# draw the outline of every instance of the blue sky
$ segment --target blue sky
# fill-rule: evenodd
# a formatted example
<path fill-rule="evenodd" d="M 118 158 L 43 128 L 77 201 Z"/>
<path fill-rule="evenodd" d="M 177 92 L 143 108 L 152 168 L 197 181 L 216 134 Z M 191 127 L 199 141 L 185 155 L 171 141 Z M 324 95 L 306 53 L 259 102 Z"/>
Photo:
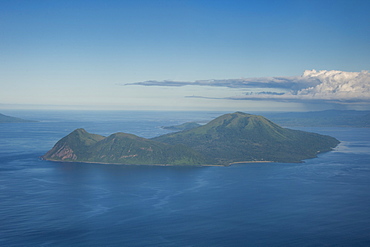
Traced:
<path fill-rule="evenodd" d="M 245 78 L 256 78 L 287 77 L 291 80 L 302 75 L 305 70 L 360 72 L 370 68 L 370 1 L 365 0 L 331 1 L 300 0 L 292 1 L 239 1 L 235 0 L 221 1 L 184 0 L 170 1 L 143 0 L 129 1 L 84 1 L 80 0 L 70 1 L 20 1 L 0 1 L 0 108 L 17 108 L 155 110 L 302 110 L 326 107 L 366 108 L 368 104 L 367 94 L 359 95 L 360 101 L 353 92 L 350 101 L 334 98 L 335 102 L 321 96 L 316 102 L 286 97 L 282 99 L 257 97 L 263 92 L 281 93 L 282 87 L 260 88 L 243 87 L 235 88 L 223 85 L 197 85 L 196 80 L 225 80 Z M 368 78 L 366 74 L 356 85 L 368 89 Z M 184 86 L 168 86 L 168 81 L 185 82 Z M 236 100 L 252 93 L 256 94 L 246 100 Z M 160 82 L 153 86 L 144 85 L 146 81 Z M 320 77 L 325 84 L 330 79 Z M 288 92 L 290 88 L 284 88 L 283 92 Z"/>

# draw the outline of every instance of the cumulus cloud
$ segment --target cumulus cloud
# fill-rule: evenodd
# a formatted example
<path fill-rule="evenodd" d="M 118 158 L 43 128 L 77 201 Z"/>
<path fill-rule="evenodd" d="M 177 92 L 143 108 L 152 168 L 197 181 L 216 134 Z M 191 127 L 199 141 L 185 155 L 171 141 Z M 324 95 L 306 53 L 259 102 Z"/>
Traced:
<path fill-rule="evenodd" d="M 357 99 L 370 99 L 370 75 L 367 71 L 357 72 L 329 71 L 324 70 L 322 71 L 317 71 L 313 70 L 311 71 L 305 71 L 303 75 L 304 78 L 316 78 L 322 82 L 317 85 L 302 89 L 297 92 L 297 95 L 304 97 L 322 99 L 340 99 L 344 100 Z"/>
<path fill-rule="evenodd" d="M 224 87 L 246 89 L 254 89 L 250 92 L 241 94 L 240 96 L 230 97 L 226 99 L 241 100 L 278 100 L 282 101 L 309 100 L 313 101 L 315 100 L 353 102 L 356 101 L 370 101 L 370 75 L 368 71 L 356 72 L 348 72 L 332 70 L 331 71 L 323 70 L 319 71 L 313 70 L 305 70 L 302 76 L 280 77 L 245 78 L 237 79 L 213 80 L 200 80 L 191 82 L 169 81 L 148 81 L 125 84 L 123 85 L 159 86 L 174 87 L 178 87 L 190 85 L 197 86 Z M 191 96 L 191 97 L 208 98 L 206 95 Z"/>

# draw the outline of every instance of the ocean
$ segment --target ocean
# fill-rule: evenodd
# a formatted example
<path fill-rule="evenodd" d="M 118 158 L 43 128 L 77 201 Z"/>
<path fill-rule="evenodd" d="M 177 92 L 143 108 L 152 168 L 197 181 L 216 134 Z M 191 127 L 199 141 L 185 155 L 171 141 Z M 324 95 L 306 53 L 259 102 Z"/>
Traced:
<path fill-rule="evenodd" d="M 41 160 L 40 156 L 47 152 L 57 141 L 77 128 L 84 128 L 89 132 L 107 136 L 116 132 L 126 132 L 148 138 L 171 132 L 160 127 L 192 121 L 206 122 L 222 114 L 215 112 L 201 112 L 57 111 L 2 111 L 3 114 L 41 121 L 29 123 L 0 123 L 0 246 L 208 246 L 370 246 L 370 128 L 336 128 L 302 127 L 298 129 L 334 136 L 342 142 L 335 150 L 298 164 L 274 163 L 259 163 L 237 164 L 227 167 L 176 167 L 109 165 L 54 162 Z"/>

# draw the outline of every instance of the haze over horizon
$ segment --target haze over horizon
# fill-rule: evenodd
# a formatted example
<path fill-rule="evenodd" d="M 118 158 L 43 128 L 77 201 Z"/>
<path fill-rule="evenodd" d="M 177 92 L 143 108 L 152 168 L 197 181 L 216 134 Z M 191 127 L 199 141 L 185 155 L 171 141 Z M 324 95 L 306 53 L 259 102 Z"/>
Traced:
<path fill-rule="evenodd" d="M 370 47 L 369 14 L 370 2 L 365 0 L 281 1 L 197 0 L 179 1 L 171 0 L 105 1 L 99 0 L 53 1 L 37 0 L 33 1 L 16 0 L 0 2 L 0 66 L 0 109 L 75 109 L 118 110 L 211 110 L 234 111 L 299 111 L 333 109 L 370 110 Z"/>

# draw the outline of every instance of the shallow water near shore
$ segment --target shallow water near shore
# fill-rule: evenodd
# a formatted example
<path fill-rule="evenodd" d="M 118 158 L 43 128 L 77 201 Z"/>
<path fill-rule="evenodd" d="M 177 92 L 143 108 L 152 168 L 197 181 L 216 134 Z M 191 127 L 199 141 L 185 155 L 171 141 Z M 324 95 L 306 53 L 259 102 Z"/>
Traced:
<path fill-rule="evenodd" d="M 227 167 L 191 167 L 135 166 L 70 163 L 44 161 L 39 158 L 61 138 L 77 128 L 84 128 L 89 132 L 107 136 L 116 132 L 125 132 L 148 138 L 167 133 L 161 126 L 168 126 L 191 121 L 208 121 L 221 114 L 213 112 L 73 112 L 19 111 L 6 114 L 41 121 L 34 123 L 0 124 L 0 246 L 370 246 L 370 128 L 298 128 L 335 137 L 342 142 L 334 151 L 322 154 L 301 164 L 263 163 L 234 164 Z"/>

